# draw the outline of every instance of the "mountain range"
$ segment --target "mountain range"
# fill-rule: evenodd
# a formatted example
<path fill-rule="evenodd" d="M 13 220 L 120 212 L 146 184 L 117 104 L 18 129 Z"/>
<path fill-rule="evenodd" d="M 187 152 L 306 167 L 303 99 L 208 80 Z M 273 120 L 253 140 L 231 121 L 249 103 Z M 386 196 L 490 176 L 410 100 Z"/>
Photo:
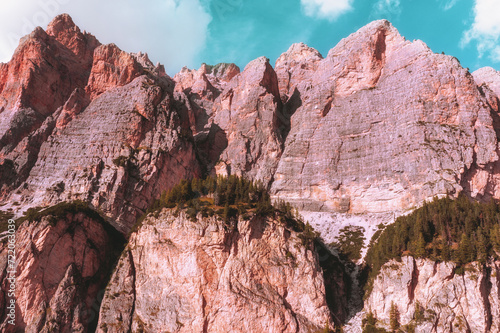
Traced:
<path fill-rule="evenodd" d="M 342 40 L 324 56 L 304 43 L 294 44 L 271 65 L 265 56 L 254 60 L 242 70 L 233 64 L 203 65 L 198 70 L 185 68 L 171 78 L 160 64 L 153 64 L 146 54 L 121 51 L 115 44 L 102 45 L 94 36 L 79 29 L 67 14 L 57 16 L 45 30 L 37 28 L 22 40 L 9 63 L 0 63 L 0 202 L 3 218 L 16 217 L 17 282 L 15 327 L 8 323 L 8 249 L 5 237 L 0 249 L 0 327 L 3 332 L 306 332 L 323 331 L 366 332 L 366 315 L 377 315 L 379 329 L 390 329 L 396 306 L 401 329 L 409 332 L 419 305 L 428 315 L 413 327 L 414 332 L 500 332 L 500 261 L 493 257 L 481 264 L 474 262 L 463 275 L 454 274 L 456 264 L 408 255 L 385 264 L 373 283 L 373 288 L 362 300 L 358 274 L 364 258 L 347 263 L 331 243 L 337 241 L 342 227 L 357 227 L 364 236 L 363 253 L 367 251 L 372 235 L 435 198 L 456 198 L 463 195 L 482 204 L 500 199 L 500 72 L 486 67 L 472 73 L 452 56 L 433 53 L 422 41 L 407 41 L 387 20 L 375 21 Z M 219 216 L 189 215 L 189 210 L 164 209 L 151 214 L 151 206 L 183 179 L 203 179 L 209 176 L 239 176 L 263 187 L 274 202 L 285 201 L 293 205 L 320 234 L 317 243 L 302 242 L 306 228 L 296 230 L 283 224 L 279 216 L 256 214 L 237 218 L 237 227 L 227 227 Z"/>

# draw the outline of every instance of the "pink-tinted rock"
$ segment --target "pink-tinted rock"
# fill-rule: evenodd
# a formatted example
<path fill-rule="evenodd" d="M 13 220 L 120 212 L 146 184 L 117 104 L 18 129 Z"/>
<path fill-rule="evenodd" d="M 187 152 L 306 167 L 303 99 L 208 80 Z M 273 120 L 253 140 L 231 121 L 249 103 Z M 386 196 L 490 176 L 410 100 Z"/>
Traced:
<path fill-rule="evenodd" d="M 97 48 L 94 53 L 94 59 L 88 83 L 86 90 L 89 94 L 91 99 L 93 99 L 109 89 L 118 86 L 122 86 L 127 84 L 137 77 L 143 74 L 143 69 L 134 56 L 121 50 L 115 44 L 110 44 L 106 45 L 103 45 Z"/>
<path fill-rule="evenodd" d="M 286 59 L 298 59 L 303 52 L 306 63 L 314 52 L 302 46 L 293 48 L 278 60 L 276 68 L 279 77 L 286 78 L 291 73 L 299 73 L 298 78 L 279 82 L 282 87 L 294 86 L 284 90 L 296 108 L 290 120 L 290 128 L 272 188 L 274 195 L 291 201 L 308 210 L 329 210 L 357 213 L 402 210 L 414 207 L 425 200 L 436 196 L 459 193 L 467 183 L 471 168 L 476 165 L 482 168 L 498 160 L 496 149 L 496 137 L 489 108 L 469 72 L 462 68 L 456 59 L 448 56 L 435 54 L 421 41 L 408 42 L 386 21 L 375 21 L 343 40 L 322 61 L 316 54 L 312 66 L 302 68 L 303 64 L 298 60 L 287 63 Z"/>
<path fill-rule="evenodd" d="M 0 331 L 5 332 L 16 332 L 20 330 L 27 332 L 86 332 L 92 320 L 97 320 L 100 298 L 110 273 L 110 266 L 118 255 L 123 239 L 99 221 L 82 213 L 69 214 L 63 218 L 45 217 L 40 221 L 29 221 L 21 225 L 16 233 L 17 272 L 16 277 L 16 322 L 14 326 L 8 324 L 6 318 L 0 325 Z M 5 272 L 6 267 L 1 265 L 1 289 L 6 292 L 8 283 Z M 0 247 L 0 262 L 7 258 L 7 247 L 5 242 Z M 0 305 L 0 310 L 4 314 L 5 304 L 3 301 Z M 8 295 L 2 293 L 6 301 Z"/>
<path fill-rule="evenodd" d="M 184 138 L 178 114 L 170 105 L 170 94 L 152 80 L 142 75 L 126 86 L 114 88 L 102 94 L 91 102 L 89 106 L 62 128 L 57 128 L 51 136 L 42 144 L 38 159 L 24 185 L 20 190 L 21 199 L 24 205 L 41 206 L 77 199 L 89 201 L 96 207 L 100 207 L 113 221 L 114 226 L 123 233 L 127 233 L 138 218 L 161 193 L 176 184 L 180 179 L 198 176 L 199 170 L 192 144 Z"/>
<path fill-rule="evenodd" d="M 327 323 L 333 328 L 327 303 L 323 275 L 314 251 L 303 245 L 295 232 L 288 230 L 276 221 L 253 217 L 248 220 L 239 219 L 237 229 L 224 227 L 221 221 L 216 218 L 200 218 L 193 222 L 183 212 L 177 217 L 165 209 L 157 218 L 149 217 L 131 238 L 128 246 L 121 258 L 104 297 L 99 318 L 98 332 L 113 332 L 140 331 L 158 332 L 162 331 L 179 332 L 309 332 L 323 329 Z"/>

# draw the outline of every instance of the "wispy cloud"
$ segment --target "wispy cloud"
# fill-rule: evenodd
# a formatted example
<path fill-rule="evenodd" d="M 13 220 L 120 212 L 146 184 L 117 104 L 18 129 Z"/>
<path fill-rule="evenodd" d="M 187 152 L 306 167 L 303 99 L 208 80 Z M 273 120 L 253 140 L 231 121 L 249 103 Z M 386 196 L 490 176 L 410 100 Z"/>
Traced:
<path fill-rule="evenodd" d="M 435 0 L 438 2 L 439 6 L 442 10 L 447 11 L 451 9 L 457 4 L 459 0 Z"/>
<path fill-rule="evenodd" d="M 476 0 L 474 7 L 474 21 L 469 29 L 465 31 L 461 41 L 461 46 L 464 47 L 472 43 L 476 44 L 479 58 L 487 56 L 494 62 L 500 62 L 500 1 L 496 0 Z"/>
<path fill-rule="evenodd" d="M 203 0 L 150 0 L 146 2 L 133 0 L 18 0 L 2 3 L 0 14 L 0 61 L 8 61 L 12 55 L 20 37 L 29 33 L 37 26 L 45 27 L 56 15 L 64 12 L 69 13 L 82 30 L 86 30 L 94 34 L 103 43 L 115 43 L 124 50 L 130 52 L 147 51 L 153 61 L 159 61 L 165 64 L 167 71 L 172 74 L 185 65 L 196 66 L 197 55 L 204 48 L 208 32 L 208 26 L 211 20 L 211 16 Z"/>
<path fill-rule="evenodd" d="M 445 11 L 449 10 L 455 6 L 457 4 L 458 0 L 440 0 L 440 2 L 444 2 L 443 7 L 443 8 Z"/>
<path fill-rule="evenodd" d="M 399 16 L 401 13 L 401 4 L 400 0 L 379 0 L 374 4 L 373 8 L 373 11 L 372 16 L 377 17 L 386 17 Z"/>
<path fill-rule="evenodd" d="M 336 19 L 343 14 L 351 10 L 352 10 L 352 4 L 354 0 L 301 0 L 302 6 L 306 15 L 312 17 L 318 17 L 323 19 L 327 19 L 331 21 Z"/>

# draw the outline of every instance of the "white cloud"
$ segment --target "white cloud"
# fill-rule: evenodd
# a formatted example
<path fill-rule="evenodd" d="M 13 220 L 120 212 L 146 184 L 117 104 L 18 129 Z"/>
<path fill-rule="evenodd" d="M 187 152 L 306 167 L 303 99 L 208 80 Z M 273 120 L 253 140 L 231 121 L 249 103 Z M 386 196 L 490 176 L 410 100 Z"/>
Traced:
<path fill-rule="evenodd" d="M 208 33 L 208 26 L 211 20 L 211 16 L 199 0 L 150 0 L 146 1 L 128 0 L 17 0 L 2 2 L 0 6 L 0 61 L 4 62 L 9 60 L 18 44 L 19 38 L 29 33 L 37 26 L 45 28 L 52 18 L 61 13 L 69 13 L 80 28 L 93 34 L 103 43 L 114 43 L 127 52 L 147 52 L 152 60 L 164 63 L 168 73 L 173 74 L 185 65 L 193 67 L 200 65 L 196 63 L 198 53 L 203 50 Z"/>
<path fill-rule="evenodd" d="M 334 20 L 343 14 L 351 10 L 352 8 L 352 4 L 354 0 L 301 0 L 301 3 L 306 15 L 312 17 L 317 17 L 330 20 Z"/>
<path fill-rule="evenodd" d="M 486 54 L 492 61 L 500 62 L 500 1 L 496 0 L 476 0 L 474 8 L 474 21 L 470 29 L 465 32 L 461 41 L 461 46 L 464 47 L 475 42 L 480 59 Z"/>
<path fill-rule="evenodd" d="M 373 14 L 376 16 L 391 16 L 396 15 L 396 16 L 401 14 L 400 0 L 378 0 L 374 5 L 373 10 Z"/>

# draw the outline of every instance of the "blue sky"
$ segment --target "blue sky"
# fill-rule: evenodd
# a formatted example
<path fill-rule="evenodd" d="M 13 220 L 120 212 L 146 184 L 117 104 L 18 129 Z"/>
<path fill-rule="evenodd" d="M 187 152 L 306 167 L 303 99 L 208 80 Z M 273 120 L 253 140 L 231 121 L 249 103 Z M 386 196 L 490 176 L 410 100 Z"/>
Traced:
<path fill-rule="evenodd" d="M 168 74 L 173 75 L 185 65 L 191 68 L 198 68 L 202 62 L 213 64 L 220 62 L 234 62 L 242 68 L 250 61 L 260 56 L 269 57 L 272 63 L 295 42 L 303 42 L 317 49 L 324 55 L 342 39 L 371 21 L 383 18 L 387 19 L 409 40 L 420 39 L 429 45 L 434 52 L 443 52 L 457 57 L 463 66 L 474 70 L 488 65 L 500 71 L 500 0 L 256 0 L 88 0 L 26 0 L 0 1 L 0 61 L 9 61 L 20 36 L 26 34 L 38 25 L 45 27 L 56 14 L 68 12 L 80 28 L 91 32 L 103 43 L 113 42 L 127 52 L 146 51 L 153 61 L 165 64 Z"/>

